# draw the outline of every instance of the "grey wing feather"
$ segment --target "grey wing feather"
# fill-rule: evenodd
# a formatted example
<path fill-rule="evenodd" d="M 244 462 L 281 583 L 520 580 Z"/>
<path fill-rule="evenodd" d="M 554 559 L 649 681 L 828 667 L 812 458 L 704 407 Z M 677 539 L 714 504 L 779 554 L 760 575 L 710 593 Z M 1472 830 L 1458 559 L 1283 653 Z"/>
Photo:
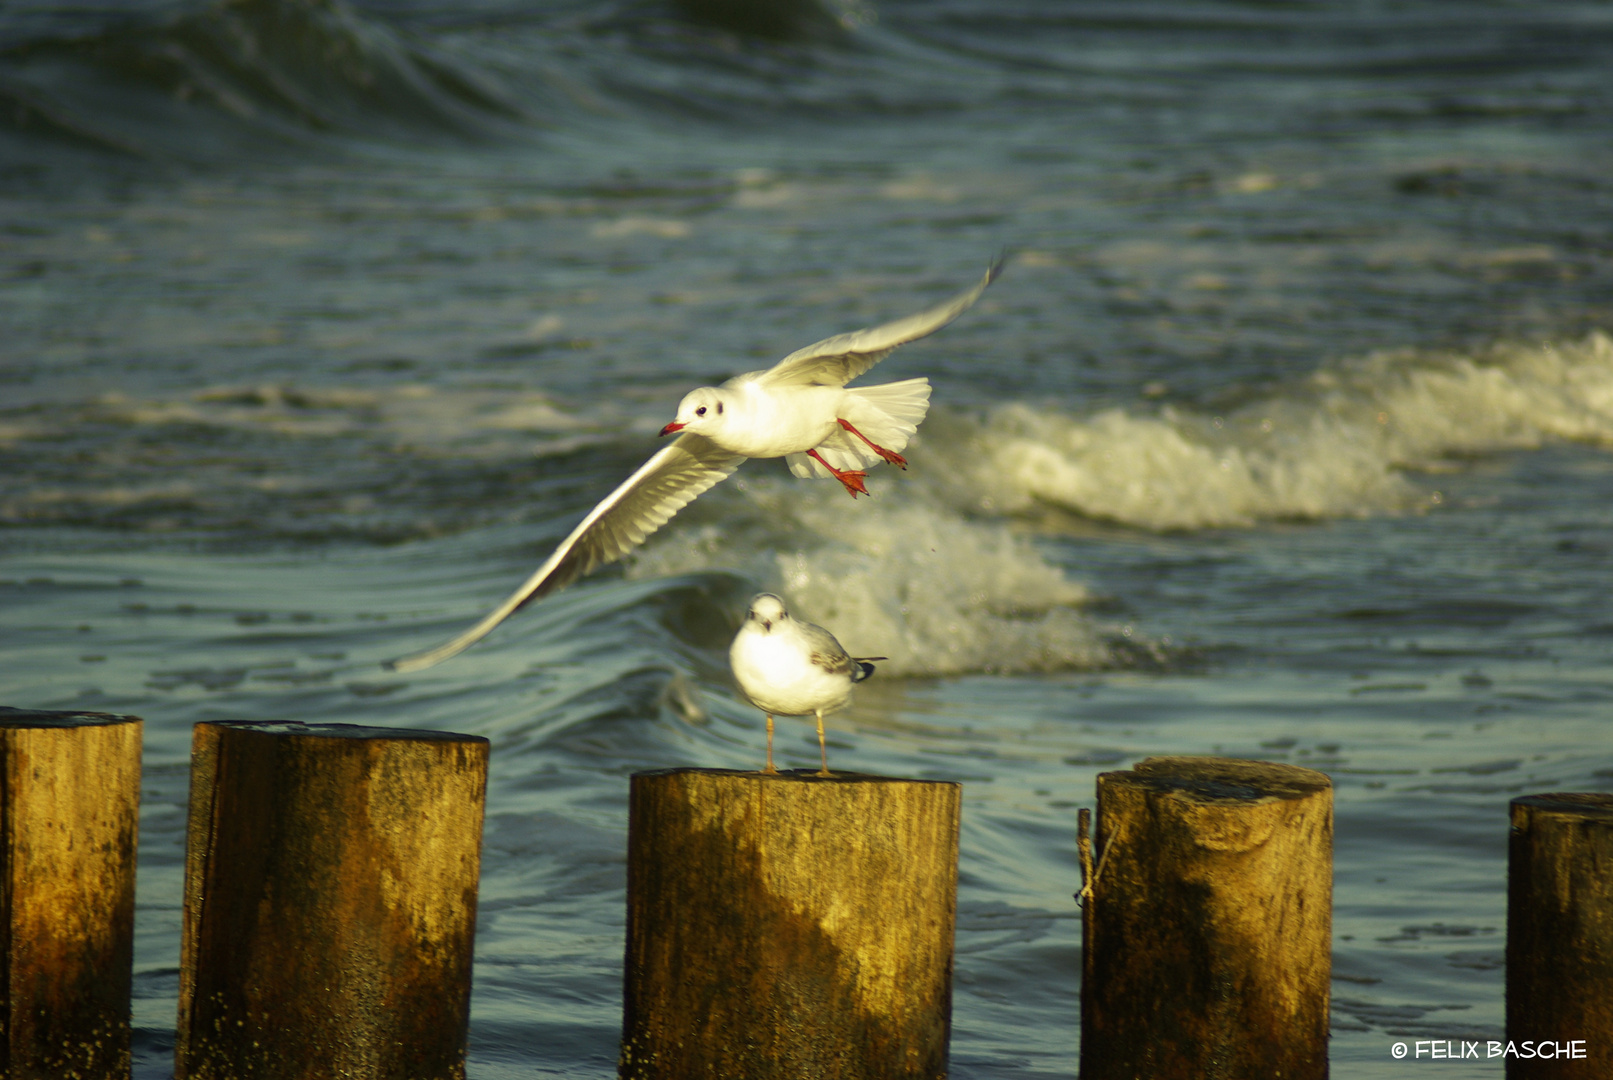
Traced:
<path fill-rule="evenodd" d="M 833 336 L 789 354 L 775 366 L 761 374 L 757 381 L 764 384 L 817 385 L 841 386 L 865 372 L 900 345 L 922 338 L 949 324 L 972 305 L 1001 272 L 1003 260 L 999 257 L 976 285 L 947 301 L 913 315 L 880 326 Z"/>
<path fill-rule="evenodd" d="M 810 662 L 832 674 L 843 674 L 851 671 L 854 665 L 853 660 L 831 632 L 813 623 L 798 622 L 810 654 Z"/>
<path fill-rule="evenodd" d="M 593 509 L 537 570 L 501 604 L 466 632 L 432 649 L 389 662 L 385 666 L 402 673 L 420 670 L 452 657 L 478 641 L 523 604 L 557 590 L 599 566 L 620 558 L 645 540 L 687 504 L 735 471 L 746 458 L 725 450 L 703 436 L 687 432 L 661 450 Z"/>

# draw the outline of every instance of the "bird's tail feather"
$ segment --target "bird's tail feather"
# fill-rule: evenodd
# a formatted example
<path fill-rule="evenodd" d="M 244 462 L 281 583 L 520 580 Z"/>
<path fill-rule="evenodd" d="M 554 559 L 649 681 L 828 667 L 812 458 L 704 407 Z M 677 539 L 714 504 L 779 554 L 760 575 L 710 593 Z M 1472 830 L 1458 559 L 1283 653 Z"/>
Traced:
<path fill-rule="evenodd" d="M 912 435 L 927 413 L 932 388 L 926 378 L 921 377 L 891 383 L 846 388 L 853 399 L 851 407 L 855 414 L 845 417 L 861 428 L 865 425 L 886 428 L 886 437 L 898 445 L 886 447 L 899 450 Z M 865 434 L 883 445 L 887 443 L 866 429 Z"/>
<path fill-rule="evenodd" d="M 852 424 L 867 439 L 887 450 L 899 453 L 913 436 L 927 413 L 931 389 L 927 379 L 922 377 L 892 383 L 846 388 L 850 397 L 841 418 Z M 817 447 L 818 452 L 831 466 L 844 471 L 867 470 L 883 460 L 862 439 L 841 428 Z M 831 474 L 824 466 L 803 453 L 786 455 L 786 460 L 794 476 L 805 478 L 828 478 Z"/>

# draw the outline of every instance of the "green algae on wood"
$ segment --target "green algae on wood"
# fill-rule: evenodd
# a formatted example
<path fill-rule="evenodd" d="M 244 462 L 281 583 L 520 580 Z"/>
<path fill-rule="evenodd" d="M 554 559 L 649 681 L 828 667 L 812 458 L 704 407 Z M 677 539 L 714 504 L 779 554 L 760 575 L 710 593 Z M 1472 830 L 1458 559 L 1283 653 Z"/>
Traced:
<path fill-rule="evenodd" d="M 0 1076 L 13 1080 L 127 1080 L 131 1073 L 130 1023 L 136 855 L 143 723 L 139 718 L 96 713 L 0 709 L 0 935 Z"/>
<path fill-rule="evenodd" d="M 175 1080 L 330 1080 L 463 1080 L 489 743 L 484 738 L 439 732 L 324 724 L 222 722 L 198 724 L 194 733 Z"/>
<path fill-rule="evenodd" d="M 961 788 L 958 784 L 859 775 L 675 769 L 635 774 L 631 785 L 622 1077 L 711 1076 L 769 1078 L 939 1078 L 947 1073 Z"/>
<path fill-rule="evenodd" d="M 1210 757 L 1162 757 L 1143 760 L 1132 770 L 1099 774 L 1095 872 L 1083 907 L 1082 1080 L 1240 1080 L 1244 1078 L 1314 1080 L 1327 1077 L 1331 956 L 1332 785 L 1323 773 L 1281 764 Z"/>

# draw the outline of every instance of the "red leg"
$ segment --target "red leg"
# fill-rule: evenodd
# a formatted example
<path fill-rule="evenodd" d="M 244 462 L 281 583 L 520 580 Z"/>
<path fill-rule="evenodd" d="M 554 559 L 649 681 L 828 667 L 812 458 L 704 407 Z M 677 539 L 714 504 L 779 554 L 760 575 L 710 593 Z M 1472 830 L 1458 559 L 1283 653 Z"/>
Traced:
<path fill-rule="evenodd" d="M 863 482 L 867 472 L 857 471 L 843 471 L 837 469 L 822 458 L 815 449 L 809 449 L 806 453 L 821 464 L 838 480 L 843 484 L 850 495 L 854 498 L 859 494 L 869 494 Z"/>
<path fill-rule="evenodd" d="M 767 760 L 764 774 L 776 774 L 777 770 L 774 766 L 772 753 L 773 745 L 774 720 L 772 714 L 767 713 Z"/>
<path fill-rule="evenodd" d="M 865 436 L 848 421 L 837 418 L 839 424 L 847 431 L 859 438 L 873 450 L 886 462 L 897 466 L 905 470 L 907 465 L 906 459 L 902 455 L 886 449 L 874 443 Z"/>

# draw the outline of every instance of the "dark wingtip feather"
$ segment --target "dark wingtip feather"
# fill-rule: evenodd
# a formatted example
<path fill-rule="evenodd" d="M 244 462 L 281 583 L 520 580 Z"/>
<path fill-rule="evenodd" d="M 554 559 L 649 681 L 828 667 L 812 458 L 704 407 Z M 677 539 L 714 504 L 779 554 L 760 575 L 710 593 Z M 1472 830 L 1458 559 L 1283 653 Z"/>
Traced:
<path fill-rule="evenodd" d="M 1006 246 L 999 250 L 989 267 L 987 273 L 987 284 L 994 282 L 1000 276 L 1008 261 L 1015 252 Z"/>
<path fill-rule="evenodd" d="M 886 657 L 873 657 L 869 658 L 852 658 L 857 670 L 853 676 L 853 683 L 861 682 L 871 676 L 875 671 L 875 666 L 871 661 L 889 659 Z"/>

